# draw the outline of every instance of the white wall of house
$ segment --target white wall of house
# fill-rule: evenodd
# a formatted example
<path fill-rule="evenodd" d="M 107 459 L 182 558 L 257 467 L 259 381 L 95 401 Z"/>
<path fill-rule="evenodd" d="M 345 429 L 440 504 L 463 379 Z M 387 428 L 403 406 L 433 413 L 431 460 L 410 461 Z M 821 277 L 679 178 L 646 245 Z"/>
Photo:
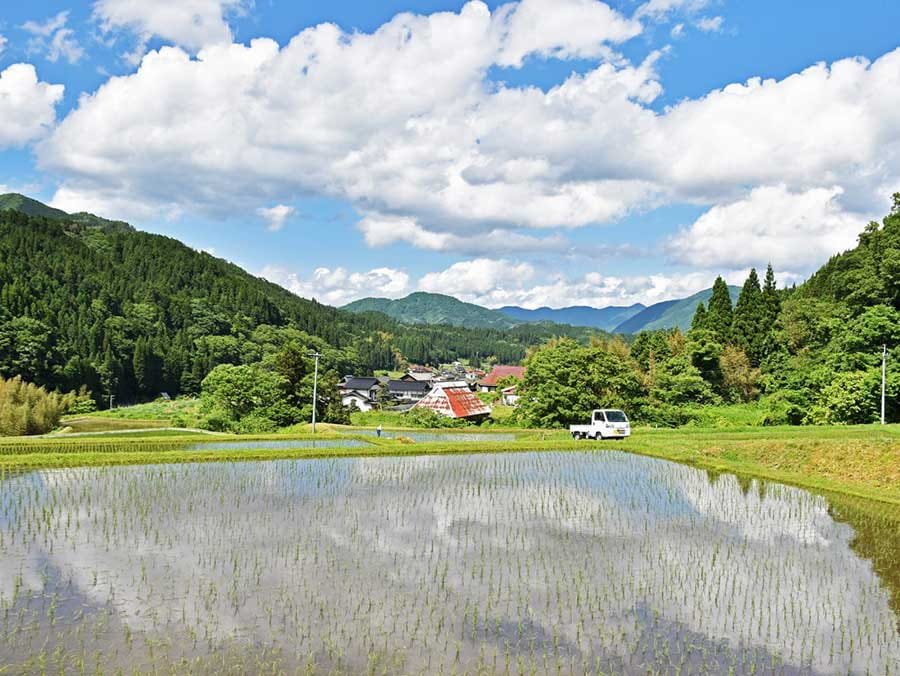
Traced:
<path fill-rule="evenodd" d="M 357 409 L 364 412 L 369 411 L 373 409 L 373 404 L 365 397 L 355 392 L 342 394 L 342 405 L 349 408 L 351 404 L 355 404 Z"/>

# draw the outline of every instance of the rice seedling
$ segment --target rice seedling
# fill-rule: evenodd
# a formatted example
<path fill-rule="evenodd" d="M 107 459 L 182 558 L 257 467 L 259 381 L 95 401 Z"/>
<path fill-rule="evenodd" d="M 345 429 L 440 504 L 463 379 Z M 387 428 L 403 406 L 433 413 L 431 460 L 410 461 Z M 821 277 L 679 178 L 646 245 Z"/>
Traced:
<path fill-rule="evenodd" d="M 869 513 L 860 504 L 838 506 L 800 489 L 717 475 L 659 460 L 616 452 L 548 452 L 404 457 L 368 457 L 64 469 L 0 472 L 0 673 L 137 673 L 142 672 L 508 674 L 693 673 L 900 673 L 900 634 L 884 566 L 872 564 L 900 550 L 900 534 L 880 511 L 874 526 L 857 523 Z"/>

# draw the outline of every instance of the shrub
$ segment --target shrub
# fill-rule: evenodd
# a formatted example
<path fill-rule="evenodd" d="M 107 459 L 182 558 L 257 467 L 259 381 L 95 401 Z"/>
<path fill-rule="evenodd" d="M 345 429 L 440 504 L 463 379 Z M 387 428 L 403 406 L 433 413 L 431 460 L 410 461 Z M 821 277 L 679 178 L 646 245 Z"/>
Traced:
<path fill-rule="evenodd" d="M 77 397 L 75 393 L 64 395 L 54 392 L 47 392 L 44 388 L 25 382 L 18 376 L 9 380 L 0 379 L 0 436 L 17 436 L 41 434 L 49 432 L 58 427 L 61 416 Z"/>

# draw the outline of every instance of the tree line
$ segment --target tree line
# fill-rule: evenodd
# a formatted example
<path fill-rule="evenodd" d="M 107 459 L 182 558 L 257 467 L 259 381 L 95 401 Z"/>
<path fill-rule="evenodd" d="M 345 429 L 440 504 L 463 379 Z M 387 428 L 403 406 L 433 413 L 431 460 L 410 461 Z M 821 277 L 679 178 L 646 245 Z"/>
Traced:
<path fill-rule="evenodd" d="M 778 290 L 774 272 L 769 265 L 762 283 L 755 269 L 750 272 L 734 305 L 724 279 L 717 278 L 708 304 L 699 304 L 688 333 L 677 330 L 642 332 L 629 342 L 622 338 L 594 340 L 588 346 L 566 339 L 552 341 L 529 353 L 519 422 L 540 426 L 558 426 L 585 420 L 593 407 L 624 407 L 636 420 L 659 425 L 682 425 L 703 417 L 702 407 L 740 403 L 756 405 L 755 423 L 765 424 L 873 423 L 879 416 L 882 346 L 900 348 L 900 194 L 895 194 L 893 208 L 884 221 L 866 226 L 855 249 L 836 255 L 802 286 Z M 900 413 L 900 353 L 888 360 L 886 411 L 888 419 L 896 421 Z"/>

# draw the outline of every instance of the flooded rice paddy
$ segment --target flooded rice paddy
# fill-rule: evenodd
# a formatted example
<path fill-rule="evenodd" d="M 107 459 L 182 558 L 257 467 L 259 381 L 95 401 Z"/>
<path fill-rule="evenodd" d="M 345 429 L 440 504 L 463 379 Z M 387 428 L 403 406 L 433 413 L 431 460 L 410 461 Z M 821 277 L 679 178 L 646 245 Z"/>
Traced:
<path fill-rule="evenodd" d="M 341 439 L 326 439 L 322 440 L 270 440 L 214 442 L 202 442 L 187 446 L 186 450 L 246 450 L 269 449 L 299 449 L 334 448 L 371 447 L 371 444 L 364 441 Z"/>
<path fill-rule="evenodd" d="M 474 443 L 514 441 L 517 436 L 512 433 L 485 433 L 463 432 L 440 432 L 392 431 L 384 430 L 381 437 L 390 439 L 403 437 L 419 443 L 434 442 L 470 442 Z M 377 436 L 377 431 L 369 429 L 360 429 L 344 433 L 369 436 Z"/>
<path fill-rule="evenodd" d="M 822 497 L 789 487 L 736 480 L 657 460 L 612 451 L 192 464 L 56 470 L 0 475 L 0 673 L 111 673 L 120 672 L 229 673 L 669 673 L 900 674 L 900 636 L 889 587 L 879 573 L 900 535 L 889 529 L 879 531 L 879 565 L 857 552 L 858 534 Z"/>

